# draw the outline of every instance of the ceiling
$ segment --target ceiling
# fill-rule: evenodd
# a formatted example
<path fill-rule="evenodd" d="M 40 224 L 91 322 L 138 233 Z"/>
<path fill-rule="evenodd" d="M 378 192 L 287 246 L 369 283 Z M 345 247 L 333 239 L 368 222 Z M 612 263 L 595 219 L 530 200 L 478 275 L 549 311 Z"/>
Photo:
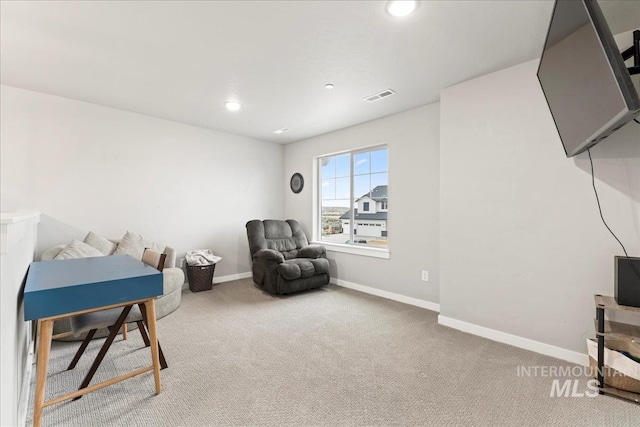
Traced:
<path fill-rule="evenodd" d="M 0 8 L 0 71 L 2 84 L 28 89 L 278 143 L 293 142 L 437 101 L 442 88 L 540 56 L 553 4 L 548 1 L 421 1 L 415 13 L 405 18 L 393 18 L 385 12 L 385 1 L 145 2 L 2 2 Z M 605 7 L 618 14 L 619 27 L 633 25 L 624 9 L 637 2 L 613 1 Z M 363 98 L 391 87 L 397 94 L 373 103 L 364 102 Z M 230 99 L 243 103 L 243 109 L 231 114 L 222 105 Z M 274 135 L 273 130 L 286 127 L 292 131 Z M 336 86 L 330 91 L 323 87 L 329 82 Z"/>

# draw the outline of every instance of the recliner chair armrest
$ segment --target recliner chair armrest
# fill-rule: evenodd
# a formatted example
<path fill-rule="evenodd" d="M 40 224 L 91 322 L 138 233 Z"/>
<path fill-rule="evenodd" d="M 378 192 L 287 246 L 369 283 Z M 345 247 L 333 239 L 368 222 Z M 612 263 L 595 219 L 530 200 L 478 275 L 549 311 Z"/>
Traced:
<path fill-rule="evenodd" d="M 326 247 L 319 245 L 309 245 L 300 249 L 299 254 L 298 252 L 298 257 L 303 258 L 321 258 L 326 257 Z"/>
<path fill-rule="evenodd" d="M 275 250 L 271 249 L 261 249 L 254 254 L 253 257 L 254 260 L 267 260 L 275 261 L 279 263 L 283 263 L 284 259 L 283 255 L 279 252 Z"/>

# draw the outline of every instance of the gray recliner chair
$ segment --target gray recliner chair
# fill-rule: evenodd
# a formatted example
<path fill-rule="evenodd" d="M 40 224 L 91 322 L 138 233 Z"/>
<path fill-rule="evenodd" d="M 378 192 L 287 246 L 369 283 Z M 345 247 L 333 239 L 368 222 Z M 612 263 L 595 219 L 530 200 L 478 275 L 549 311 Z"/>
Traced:
<path fill-rule="evenodd" d="M 284 294 L 321 287 L 329 283 L 329 264 L 326 258 L 326 249 L 319 245 L 309 245 L 306 235 L 297 221 L 291 219 L 286 221 L 276 220 L 250 220 L 246 225 L 248 239 L 252 261 L 253 281 L 258 287 L 271 294 Z"/>

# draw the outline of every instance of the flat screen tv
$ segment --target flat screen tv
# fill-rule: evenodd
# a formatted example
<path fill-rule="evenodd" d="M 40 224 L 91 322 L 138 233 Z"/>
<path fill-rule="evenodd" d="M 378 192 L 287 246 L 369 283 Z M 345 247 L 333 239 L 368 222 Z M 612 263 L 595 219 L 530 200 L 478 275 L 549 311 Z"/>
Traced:
<path fill-rule="evenodd" d="M 600 8 L 595 0 L 556 0 L 537 74 L 567 156 L 572 157 L 588 149 L 630 121 L 640 113 L 640 99 L 613 36 Z"/>

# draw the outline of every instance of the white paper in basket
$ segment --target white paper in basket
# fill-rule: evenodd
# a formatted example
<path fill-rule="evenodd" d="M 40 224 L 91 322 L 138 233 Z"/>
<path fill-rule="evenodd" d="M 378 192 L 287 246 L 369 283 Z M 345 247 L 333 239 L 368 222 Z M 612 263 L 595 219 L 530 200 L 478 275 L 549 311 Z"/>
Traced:
<path fill-rule="evenodd" d="M 605 366 L 608 366 L 629 377 L 640 380 L 640 364 L 618 352 L 609 349 L 605 347 L 604 352 L 604 362 Z M 597 361 L 598 356 L 597 343 L 594 339 L 587 339 L 588 354 L 592 358 Z"/>

